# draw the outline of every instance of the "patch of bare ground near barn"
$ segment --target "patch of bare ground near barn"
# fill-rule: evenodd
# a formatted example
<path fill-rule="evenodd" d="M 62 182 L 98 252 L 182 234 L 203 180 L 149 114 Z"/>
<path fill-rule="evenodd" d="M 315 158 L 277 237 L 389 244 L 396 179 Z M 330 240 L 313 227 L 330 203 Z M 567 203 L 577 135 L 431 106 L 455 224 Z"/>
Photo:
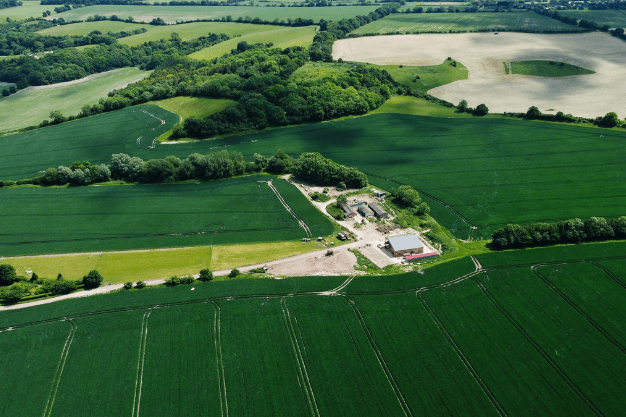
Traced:
<path fill-rule="evenodd" d="M 492 112 L 526 112 L 530 106 L 537 106 L 542 112 L 559 111 L 576 116 L 593 118 L 613 111 L 621 115 L 626 114 L 626 102 L 622 99 L 626 94 L 626 43 L 605 33 L 563 34 L 538 34 L 506 32 L 496 35 L 489 33 L 402 35 L 367 37 L 347 39 L 334 42 L 332 58 L 385 65 L 436 65 L 451 55 L 468 68 L 469 78 L 428 90 L 429 94 L 456 104 L 465 99 L 472 108 L 484 102 Z M 539 77 L 505 73 L 503 62 L 541 60 L 562 62 L 593 70 L 595 74 L 561 77 Z"/>

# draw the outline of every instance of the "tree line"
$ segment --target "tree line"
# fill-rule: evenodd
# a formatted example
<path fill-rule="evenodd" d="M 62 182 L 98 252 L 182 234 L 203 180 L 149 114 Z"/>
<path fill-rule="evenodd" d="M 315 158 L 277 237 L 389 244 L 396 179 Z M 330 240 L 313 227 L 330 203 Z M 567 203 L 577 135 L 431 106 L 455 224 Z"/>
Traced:
<path fill-rule="evenodd" d="M 552 223 L 533 223 L 525 225 L 509 224 L 503 228 L 495 230 L 492 235 L 492 245 L 497 249 L 517 248 L 546 245 L 561 243 L 578 243 L 584 241 L 593 241 L 620 238 L 626 238 L 626 215 L 615 219 L 606 219 L 602 217 L 592 217 L 584 221 L 578 218 Z"/>
<path fill-rule="evenodd" d="M 18 0 L 0 0 L 0 9 L 22 6 L 22 1 Z"/>
<path fill-rule="evenodd" d="M 570 114 L 564 114 L 561 110 L 555 114 L 549 114 L 543 113 L 535 106 L 531 106 L 526 113 L 519 113 L 507 112 L 503 113 L 504 116 L 528 119 L 533 120 L 540 120 L 556 122 L 560 122 L 584 124 L 593 124 L 599 127 L 607 128 L 620 127 L 626 127 L 626 122 L 620 120 L 616 112 L 610 112 L 604 115 L 593 118 L 576 117 Z"/>
<path fill-rule="evenodd" d="M 28 184 L 45 186 L 62 185 L 83 186 L 91 184 L 108 182 L 112 180 L 143 183 L 170 183 L 178 181 L 195 180 L 207 181 L 229 178 L 255 172 L 266 172 L 274 174 L 291 174 L 300 179 L 321 185 L 338 185 L 342 182 L 344 187 L 361 188 L 367 185 L 368 179 L 366 175 L 355 168 L 349 168 L 325 158 L 318 153 L 304 153 L 297 158 L 292 158 L 280 149 L 270 159 L 260 154 L 255 154 L 252 161 L 246 161 L 241 153 L 223 150 L 205 155 L 194 153 L 183 159 L 173 156 L 160 159 L 152 159 L 145 161 L 138 157 L 132 157 L 126 154 L 113 154 L 108 164 L 92 164 L 87 161 L 78 161 L 69 166 L 61 166 L 47 169 L 44 174 L 31 179 L 16 181 L 6 180 L 0 182 L 0 188 Z"/>

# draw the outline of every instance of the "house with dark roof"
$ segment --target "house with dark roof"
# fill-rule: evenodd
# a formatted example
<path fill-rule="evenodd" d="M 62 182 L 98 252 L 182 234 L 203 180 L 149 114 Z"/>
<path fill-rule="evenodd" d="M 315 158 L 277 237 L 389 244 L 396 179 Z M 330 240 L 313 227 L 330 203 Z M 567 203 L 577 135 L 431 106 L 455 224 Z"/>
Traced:
<path fill-rule="evenodd" d="M 373 202 L 369 204 L 370 209 L 374 212 L 375 216 L 382 219 L 386 219 L 388 217 L 388 213 L 381 207 L 375 202 Z"/>
<path fill-rule="evenodd" d="M 352 218 L 356 217 L 357 213 L 346 203 L 345 203 L 340 207 L 343 209 L 346 218 Z"/>
<path fill-rule="evenodd" d="M 358 208 L 358 212 L 364 217 L 372 217 L 374 216 L 374 212 L 366 205 L 360 205 Z"/>

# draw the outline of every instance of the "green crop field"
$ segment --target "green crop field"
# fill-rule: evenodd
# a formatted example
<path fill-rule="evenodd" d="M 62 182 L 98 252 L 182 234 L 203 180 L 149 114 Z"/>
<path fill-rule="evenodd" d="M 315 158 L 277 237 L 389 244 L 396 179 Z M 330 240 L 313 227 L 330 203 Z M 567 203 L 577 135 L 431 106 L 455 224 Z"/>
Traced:
<path fill-rule="evenodd" d="M 276 19 L 279 21 L 298 18 L 311 19 L 317 23 L 320 19 L 331 20 L 339 20 L 343 18 L 350 18 L 360 15 L 365 15 L 379 7 L 374 5 L 365 6 L 325 7 L 281 7 L 233 6 L 153 6 L 97 5 L 70 10 L 59 15 L 68 21 L 86 20 L 89 16 L 100 15 L 107 16 L 116 15 L 122 19 L 132 16 L 135 21 L 149 22 L 156 18 L 161 18 L 167 23 L 175 23 L 179 21 L 186 21 L 206 19 L 221 19 L 230 16 L 234 20 L 249 17 L 272 21 Z"/>
<path fill-rule="evenodd" d="M 180 116 L 183 120 L 189 117 L 196 117 L 203 118 L 215 113 L 219 112 L 230 106 L 238 104 L 236 101 L 224 99 L 211 99 L 199 97 L 188 97 L 180 96 L 162 100 L 150 102 L 149 104 L 154 104 Z"/>
<path fill-rule="evenodd" d="M 115 186 L 96 186 L 73 188 L 51 188 L 25 187 L 2 190 L 4 196 L 0 204 L 6 223 L 0 236 L 0 253 L 4 256 L 55 253 L 66 253 L 132 249 L 296 240 L 307 236 L 294 217 L 286 211 L 268 185 L 262 182 L 272 178 L 267 176 L 250 176 L 234 179 L 196 184 Z M 302 210 L 306 198 L 300 194 L 286 192 L 284 198 L 304 221 L 315 236 L 326 236 L 333 232 L 332 224 L 322 213 Z"/>
<path fill-rule="evenodd" d="M 185 157 L 194 152 L 207 153 L 223 149 L 240 151 L 250 160 L 255 152 L 270 156 L 279 148 L 295 156 L 303 152 L 321 151 L 323 155 L 345 165 L 357 167 L 368 174 L 372 184 L 388 190 L 403 182 L 422 190 L 435 218 L 461 237 L 489 237 L 493 230 L 507 224 L 558 220 L 596 216 L 613 217 L 624 215 L 625 197 L 624 169 L 620 154 L 626 134 L 612 130 L 498 118 L 439 118 L 387 113 L 317 124 L 270 130 L 227 138 L 173 145 L 158 145 L 150 151 L 137 147 L 135 139 L 141 135 L 129 122 L 134 117 L 146 118 L 138 107 L 27 133 L 0 138 L 0 148 L 6 151 L 0 155 L 0 177 L 7 179 L 27 178 L 46 168 L 81 160 L 105 163 L 113 153 L 124 152 L 147 159 L 172 155 Z M 74 136 L 86 126 L 113 127 L 109 119 L 129 130 L 108 137 L 100 133 L 97 142 L 90 136 Z M 35 162 L 31 157 L 35 152 L 39 156 Z M 175 122 L 178 117 L 167 112 Z"/>
<path fill-rule="evenodd" d="M 111 32 L 132 31 L 143 27 L 148 30 L 159 28 L 151 25 L 142 25 L 120 21 L 102 20 L 104 21 L 80 22 L 70 24 L 55 26 L 38 31 L 37 33 L 46 36 L 82 36 L 87 35 L 94 31 L 99 31 L 103 33 Z"/>
<path fill-rule="evenodd" d="M 626 28 L 626 10 L 586 10 L 559 10 L 559 14 L 563 16 L 573 17 L 579 20 L 585 20 L 592 21 L 602 26 L 607 25 L 611 28 Z"/>
<path fill-rule="evenodd" d="M 267 25 L 261 26 L 263 30 L 252 32 L 220 43 L 193 53 L 189 56 L 196 59 L 211 59 L 223 56 L 225 54 L 230 53 L 232 49 L 236 49 L 238 43 L 244 41 L 250 44 L 259 43 L 273 43 L 273 47 L 285 48 L 295 46 L 309 47 L 311 44 L 315 35 L 316 26 L 296 27 L 284 27 Z"/>
<path fill-rule="evenodd" d="M 0 98 L 0 120 L 4 120 L 0 126 L 0 133 L 11 131 L 38 124 L 49 117 L 51 111 L 57 110 L 66 116 L 78 114 L 83 106 L 97 103 L 100 98 L 106 97 L 108 92 L 140 80 L 149 75 L 150 71 L 142 71 L 136 68 L 124 68 L 93 75 L 71 82 L 38 87 L 30 87 L 8 97 Z"/>
<path fill-rule="evenodd" d="M 393 14 L 363 26 L 353 31 L 354 34 L 378 34 L 399 33 L 403 34 L 416 33 L 436 33 L 485 31 L 518 31 L 544 33 L 559 32 L 584 31 L 585 29 L 563 23 L 547 17 L 531 12 L 490 13 L 445 13 Z"/>
<path fill-rule="evenodd" d="M 458 112 L 456 108 L 449 108 L 432 102 L 422 98 L 407 96 L 393 96 L 380 107 L 373 112 L 374 114 L 381 113 L 390 113 L 416 115 L 425 116 L 442 117 L 471 118 L 472 114 Z"/>
<path fill-rule="evenodd" d="M 382 65 L 381 68 L 387 70 L 391 75 L 394 80 L 408 87 L 425 92 L 433 88 L 460 80 L 468 79 L 468 70 L 462 63 L 451 60 L 445 60 L 442 64 L 431 66 Z M 456 66 L 451 63 L 455 62 Z"/>
<path fill-rule="evenodd" d="M 13 416 L 50 415 L 80 416 L 87 415 L 246 415 L 265 416 L 324 415 L 329 416 L 358 415 L 620 415 L 626 404 L 623 394 L 626 365 L 624 328 L 626 284 L 614 274 L 626 260 L 625 243 L 610 244 L 618 255 L 610 256 L 603 244 L 585 244 L 588 259 L 598 259 L 597 265 L 581 260 L 570 261 L 571 245 L 536 250 L 544 263 L 531 268 L 512 265 L 478 271 L 469 257 L 403 276 L 355 277 L 337 293 L 328 291 L 341 285 L 347 277 L 320 277 L 224 281 L 88 297 L 4 312 L 0 317 L 0 342 L 5 350 L 0 363 L 3 379 L 0 413 Z M 496 258 L 506 252 L 489 254 Z"/>
<path fill-rule="evenodd" d="M 540 60 L 533 60 L 529 61 L 514 61 L 510 62 L 511 73 L 524 75 L 550 77 L 559 77 L 579 75 L 593 74 L 596 72 L 591 70 L 574 65 L 559 62 Z"/>

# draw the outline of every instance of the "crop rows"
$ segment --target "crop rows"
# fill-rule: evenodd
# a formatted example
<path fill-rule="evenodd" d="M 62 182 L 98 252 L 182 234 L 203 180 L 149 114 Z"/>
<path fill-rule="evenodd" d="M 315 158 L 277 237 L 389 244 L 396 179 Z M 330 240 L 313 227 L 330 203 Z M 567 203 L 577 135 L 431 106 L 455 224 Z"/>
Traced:
<path fill-rule="evenodd" d="M 7 214 L 7 223 L 0 238 L 1 251 L 4 256 L 29 254 L 81 252 L 217 244 L 295 240 L 307 235 L 297 222 L 285 209 L 267 185 L 260 181 L 269 177 L 252 176 L 197 184 L 54 188 L 16 188 L 3 190 L 4 197 L 0 203 L 2 212 Z M 332 233 L 332 224 L 319 212 L 307 212 L 303 207 L 306 200 L 293 186 L 286 184 L 286 191 L 292 187 L 294 192 L 285 195 L 287 202 L 304 211 L 304 216 L 316 232 L 324 236 Z"/>
<path fill-rule="evenodd" d="M 433 13 L 411 14 L 398 13 L 390 15 L 361 27 L 351 33 L 357 34 L 420 33 L 439 33 L 485 31 L 518 31 L 542 33 L 570 31 L 583 31 L 584 29 L 569 25 L 532 12 L 514 12 L 510 13 Z"/>

